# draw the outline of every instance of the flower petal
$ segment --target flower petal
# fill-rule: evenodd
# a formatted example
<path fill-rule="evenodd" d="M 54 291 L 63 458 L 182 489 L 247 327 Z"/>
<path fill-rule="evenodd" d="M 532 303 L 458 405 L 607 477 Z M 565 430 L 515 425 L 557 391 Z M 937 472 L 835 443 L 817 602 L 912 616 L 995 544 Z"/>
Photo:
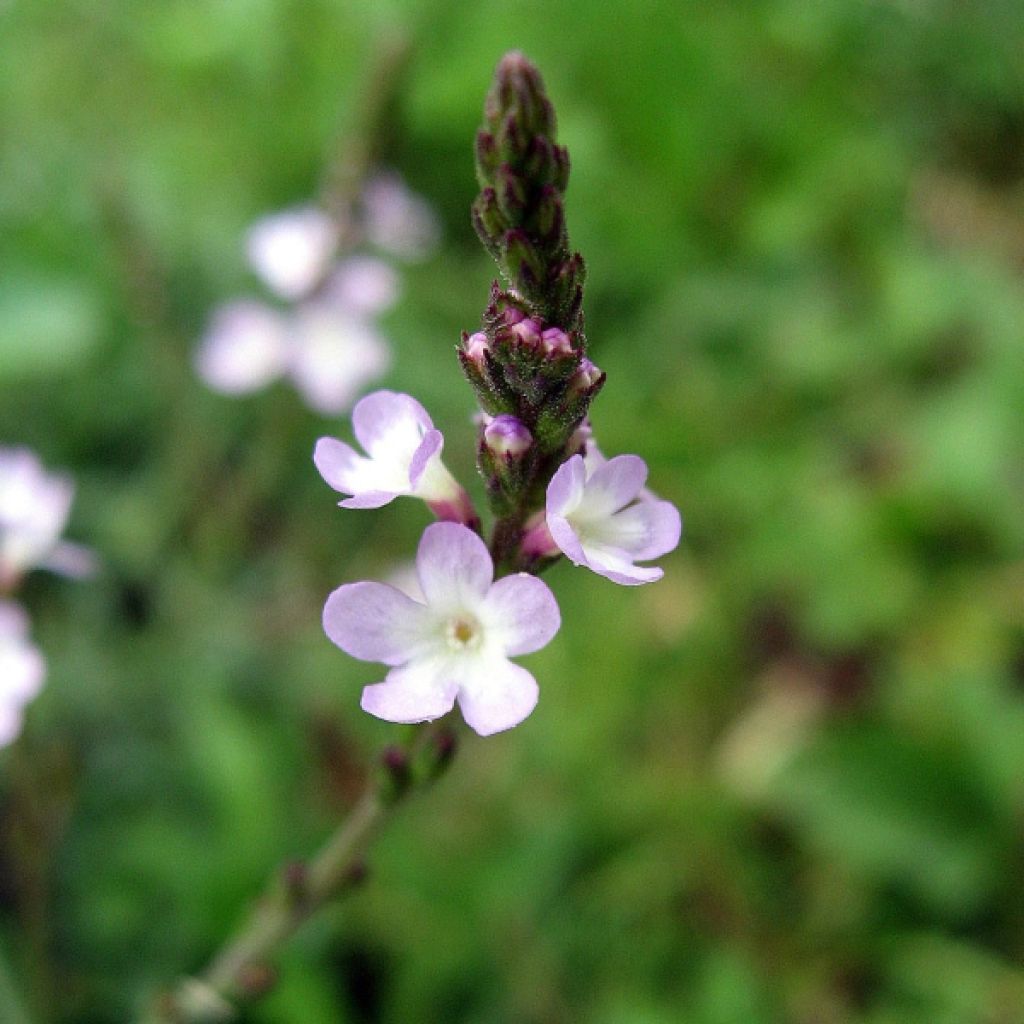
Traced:
<path fill-rule="evenodd" d="M 576 565 L 586 564 L 587 559 L 577 534 L 567 519 L 563 516 L 554 514 L 549 511 L 546 518 L 548 531 L 558 548 Z"/>
<path fill-rule="evenodd" d="M 461 524 L 450 522 L 440 522 L 429 525 L 424 531 L 417 551 L 417 575 L 429 606 L 443 609 L 454 608 L 474 608 L 482 602 L 493 580 L 493 563 L 485 544 L 476 533 Z"/>
<path fill-rule="evenodd" d="M 408 724 L 432 720 L 442 716 L 453 708 L 458 685 L 442 659 L 419 659 L 407 665 L 391 670 L 384 682 L 364 687 L 360 706 L 370 714 L 387 721 Z"/>
<path fill-rule="evenodd" d="M 364 256 L 354 256 L 344 261 L 332 276 L 326 288 L 326 299 L 340 309 L 359 316 L 374 316 L 391 307 L 397 299 L 400 289 L 399 277 L 394 268 L 382 260 Z"/>
<path fill-rule="evenodd" d="M 466 722 L 482 737 L 509 729 L 521 723 L 535 708 L 539 694 L 537 682 L 527 670 L 505 659 L 489 658 L 475 662 L 472 672 L 466 673 L 458 692 L 458 702 Z"/>
<path fill-rule="evenodd" d="M 431 647 L 431 617 L 426 607 L 392 586 L 375 582 L 360 582 L 341 586 L 328 597 L 323 613 L 323 627 L 328 637 L 345 652 L 360 660 L 380 662 L 393 666 L 406 663 Z"/>
<path fill-rule="evenodd" d="M 630 553 L 618 548 L 595 543 L 585 542 L 583 546 L 585 557 L 584 564 L 594 572 L 620 585 L 634 586 L 657 581 L 663 577 L 663 570 L 657 567 L 646 567 L 634 565 Z"/>
<path fill-rule="evenodd" d="M 641 502 L 618 512 L 590 528 L 588 533 L 597 543 L 624 550 L 634 560 L 644 560 L 658 557 L 672 551 L 678 544 L 681 533 L 681 518 L 675 506 L 666 500 L 641 501 Z"/>
<path fill-rule="evenodd" d="M 443 448 L 443 436 L 439 430 L 430 428 L 424 436 L 413 456 L 409 470 L 409 482 L 415 492 L 431 461 L 435 459 L 440 461 L 440 455 Z"/>
<path fill-rule="evenodd" d="M 546 494 L 546 505 L 548 514 L 566 515 L 573 511 L 582 499 L 586 477 L 586 470 L 582 456 L 576 454 L 560 466 L 549 483 Z"/>
<path fill-rule="evenodd" d="M 488 638 L 493 637 L 501 646 L 506 656 L 517 656 L 539 650 L 548 644 L 557 632 L 561 623 L 559 607 L 550 589 L 537 577 L 524 573 L 520 573 L 502 578 L 493 584 L 486 597 L 481 612 Z"/>
<path fill-rule="evenodd" d="M 294 300 L 309 292 L 317 283 L 327 269 L 337 243 L 338 231 L 332 217 L 311 205 L 287 210 L 261 218 L 249 230 L 246 241 L 246 251 L 252 269 L 268 287 L 283 299 Z"/>
<path fill-rule="evenodd" d="M 390 462 L 400 458 L 408 464 L 426 432 L 433 429 L 433 423 L 423 406 L 411 396 L 381 389 L 364 397 L 355 406 L 352 416 L 353 428 L 356 438 L 371 457 Z"/>
<path fill-rule="evenodd" d="M 607 517 L 620 510 L 637 496 L 646 481 L 648 471 L 645 461 L 636 455 L 619 455 L 597 466 L 586 481 L 583 497 L 574 515 L 588 520 Z"/>
<path fill-rule="evenodd" d="M 358 454 L 351 446 L 332 437 L 322 437 L 316 442 L 313 458 L 316 467 L 322 477 L 332 488 L 341 493 L 354 494 L 359 492 L 366 481 L 371 461 Z"/>
<path fill-rule="evenodd" d="M 197 372 L 209 387 L 224 394 L 239 395 L 261 389 L 277 378 L 283 371 L 287 353 L 287 327 L 283 316 L 269 306 L 253 300 L 240 300 L 228 303 L 217 310 L 195 356 Z"/>
<path fill-rule="evenodd" d="M 290 365 L 290 373 L 308 405 L 317 411 L 331 416 L 346 411 L 364 387 L 381 376 L 390 364 L 390 350 L 381 335 L 368 323 L 336 311 L 323 303 L 303 305 L 294 317 Z"/>

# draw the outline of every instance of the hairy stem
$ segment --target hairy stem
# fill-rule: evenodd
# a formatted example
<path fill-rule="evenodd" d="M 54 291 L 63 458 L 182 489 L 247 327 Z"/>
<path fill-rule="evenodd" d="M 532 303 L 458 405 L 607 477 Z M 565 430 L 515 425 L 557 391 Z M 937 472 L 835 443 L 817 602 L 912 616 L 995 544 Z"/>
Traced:
<path fill-rule="evenodd" d="M 407 749 L 390 748 L 382 762 L 386 770 L 374 774 L 358 802 L 315 857 L 306 864 L 293 864 L 273 876 L 252 911 L 200 975 L 182 980 L 172 991 L 159 995 L 144 1020 L 149 1024 L 197 1024 L 234 1018 L 238 1005 L 261 997 L 274 982 L 272 964 L 289 938 L 322 908 L 351 889 L 364 877 L 364 856 L 405 796 L 431 782 L 448 763 L 454 750 L 449 727 L 434 725 L 417 729 Z"/>

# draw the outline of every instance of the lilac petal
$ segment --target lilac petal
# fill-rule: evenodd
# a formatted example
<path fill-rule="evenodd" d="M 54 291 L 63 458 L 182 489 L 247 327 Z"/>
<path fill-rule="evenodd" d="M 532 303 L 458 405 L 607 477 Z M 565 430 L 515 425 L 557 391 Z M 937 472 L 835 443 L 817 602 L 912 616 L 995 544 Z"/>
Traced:
<path fill-rule="evenodd" d="M 28 615 L 21 606 L 12 601 L 0 600 L 0 642 L 14 639 L 19 640 L 23 639 L 28 635 L 29 627 Z"/>
<path fill-rule="evenodd" d="M 568 521 L 563 516 L 554 514 L 549 511 L 546 520 L 548 531 L 560 550 L 576 565 L 586 564 L 587 558 L 576 532 Z"/>
<path fill-rule="evenodd" d="M 360 319 L 338 312 L 325 303 L 317 302 L 300 307 L 294 316 L 290 370 L 296 385 L 311 408 L 326 415 L 335 415 L 348 409 L 365 386 L 382 375 L 390 365 L 390 348 L 374 327 Z"/>
<path fill-rule="evenodd" d="M 398 274 L 390 265 L 376 258 L 355 256 L 348 259 L 340 265 L 330 281 L 326 290 L 326 298 L 340 309 L 359 316 L 374 316 L 393 306 L 398 297 L 400 286 Z"/>
<path fill-rule="evenodd" d="M 328 637 L 345 652 L 360 660 L 380 662 L 393 666 L 408 662 L 430 646 L 429 618 L 426 607 L 390 585 L 373 582 L 360 582 L 341 586 L 329 596 L 323 611 L 323 627 Z"/>
<path fill-rule="evenodd" d="M 42 687 L 46 672 L 46 664 L 41 652 L 27 640 L 20 623 L 7 623 L 17 631 L 6 635 L 0 643 L 0 705 L 20 706 L 35 697 Z"/>
<path fill-rule="evenodd" d="M 562 515 L 572 511 L 579 503 L 583 495 L 586 478 L 586 470 L 582 456 L 576 454 L 560 466 L 553 476 L 547 488 L 546 505 L 549 517 L 552 513 Z"/>
<path fill-rule="evenodd" d="M 584 543 L 585 560 L 583 564 L 596 573 L 620 585 L 634 586 L 657 581 L 663 577 L 663 570 L 656 567 L 644 567 L 633 564 L 630 554 L 624 550 L 604 545 Z"/>
<path fill-rule="evenodd" d="M 537 651 L 547 645 L 557 632 L 561 624 L 559 607 L 550 589 L 538 578 L 524 572 L 497 580 L 490 589 L 481 610 L 487 632 L 499 640 L 507 656 L 516 656 Z"/>
<path fill-rule="evenodd" d="M 463 681 L 458 693 L 458 701 L 466 722 L 482 737 L 509 729 L 521 723 L 535 708 L 539 695 L 536 680 L 527 670 L 505 659 L 489 658 L 476 664 L 471 675 Z"/>
<path fill-rule="evenodd" d="M 99 561 L 95 553 L 89 547 L 67 541 L 58 543 L 43 562 L 42 567 L 59 574 L 75 579 L 86 579 L 96 574 L 99 568 Z"/>
<path fill-rule="evenodd" d="M 472 608 L 479 604 L 487 593 L 493 578 L 493 563 L 484 543 L 476 533 L 461 524 L 450 522 L 438 522 L 430 525 L 424 530 L 417 553 L 417 572 L 423 592 L 429 605 L 444 608 Z"/>
<path fill-rule="evenodd" d="M 362 691 L 361 706 L 367 712 L 386 721 L 407 724 L 433 720 L 452 710 L 458 686 L 450 673 L 446 672 L 444 662 L 431 659 L 422 659 L 388 672 L 385 682 L 368 686 Z"/>
<path fill-rule="evenodd" d="M 228 303 L 217 310 L 196 354 L 196 367 L 200 376 L 209 387 L 224 394 L 239 395 L 261 389 L 280 376 L 284 368 L 287 349 L 287 332 L 284 318 L 275 309 L 254 300 L 239 300 Z"/>
<path fill-rule="evenodd" d="M 426 410 L 411 396 L 386 390 L 381 390 L 366 396 L 357 403 L 352 414 L 353 429 L 357 439 L 367 453 L 373 456 L 393 460 L 395 448 L 408 451 L 410 457 L 418 446 L 424 433 L 433 429 L 433 424 Z"/>
<path fill-rule="evenodd" d="M 620 455 L 598 465 L 586 482 L 584 496 L 580 510 L 588 519 L 608 516 L 620 510 L 637 496 L 646 481 L 648 471 L 645 461 L 636 455 Z"/>
<path fill-rule="evenodd" d="M 443 436 L 439 430 L 430 429 L 424 436 L 411 461 L 409 472 L 409 479 L 411 487 L 415 490 L 423 474 L 430 462 L 435 456 L 439 457 L 443 447 Z"/>
<path fill-rule="evenodd" d="M 378 490 L 370 490 L 357 494 L 338 502 L 339 507 L 350 509 L 371 509 L 383 507 L 399 496 L 397 492 Z"/>
<path fill-rule="evenodd" d="M 332 437 L 323 437 L 317 441 L 314 450 L 313 460 L 318 471 L 327 484 L 337 491 L 350 494 L 357 493 L 360 474 L 364 472 L 368 460 L 358 454 L 351 446 Z"/>
<path fill-rule="evenodd" d="M 645 560 L 659 557 L 675 549 L 679 542 L 682 528 L 681 517 L 676 507 L 670 502 L 662 500 L 640 502 L 613 515 L 609 524 L 616 538 L 613 543 L 629 552 L 634 560 Z"/>
<path fill-rule="evenodd" d="M 247 257 L 254 271 L 265 284 L 280 297 L 290 301 L 301 297 L 314 287 L 327 269 L 337 243 L 338 229 L 329 215 L 314 207 L 306 206 L 283 211 L 262 218 L 251 227 L 246 240 Z"/>

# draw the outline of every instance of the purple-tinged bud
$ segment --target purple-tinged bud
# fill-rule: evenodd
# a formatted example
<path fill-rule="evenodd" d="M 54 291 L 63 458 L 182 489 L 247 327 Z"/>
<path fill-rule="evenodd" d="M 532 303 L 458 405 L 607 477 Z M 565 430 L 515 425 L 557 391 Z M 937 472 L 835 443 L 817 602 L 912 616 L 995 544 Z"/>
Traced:
<path fill-rule="evenodd" d="M 573 351 L 570 338 L 561 328 L 552 327 L 543 331 L 541 336 L 544 353 L 548 356 L 557 357 L 572 355 Z"/>
<path fill-rule="evenodd" d="M 588 357 L 583 357 L 577 370 L 570 382 L 569 390 L 577 393 L 583 393 L 591 391 L 603 381 L 605 374 Z"/>
<path fill-rule="evenodd" d="M 403 747 L 393 744 L 386 747 L 380 756 L 380 765 L 382 770 L 379 791 L 381 800 L 387 805 L 394 804 L 404 795 L 411 785 L 412 779 L 411 767 L 408 754 Z"/>
<path fill-rule="evenodd" d="M 490 348 L 486 334 L 483 332 L 476 332 L 465 339 L 463 350 L 467 358 L 477 365 L 482 367 L 485 362 L 485 358 Z"/>
<path fill-rule="evenodd" d="M 517 338 L 520 345 L 532 349 L 539 348 L 541 344 L 542 332 L 541 326 L 535 319 L 527 317 L 516 323 L 510 329 L 511 333 Z"/>
<path fill-rule="evenodd" d="M 503 309 L 502 314 L 507 325 L 511 326 L 521 322 L 526 318 L 526 314 L 516 306 L 508 305 Z"/>
<path fill-rule="evenodd" d="M 493 418 L 484 429 L 484 440 L 490 451 L 496 455 L 516 458 L 528 451 L 533 442 L 532 435 L 526 426 L 515 416 L 504 414 Z"/>

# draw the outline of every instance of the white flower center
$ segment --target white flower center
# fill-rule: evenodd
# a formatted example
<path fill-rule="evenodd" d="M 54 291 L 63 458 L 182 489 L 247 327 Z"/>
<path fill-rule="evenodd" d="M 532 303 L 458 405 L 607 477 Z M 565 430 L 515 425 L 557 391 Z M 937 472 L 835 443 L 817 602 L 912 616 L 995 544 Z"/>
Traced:
<path fill-rule="evenodd" d="M 482 640 L 482 629 L 480 624 L 474 617 L 462 614 L 448 620 L 445 624 L 444 633 L 447 644 L 452 650 L 462 650 L 479 647 Z"/>

